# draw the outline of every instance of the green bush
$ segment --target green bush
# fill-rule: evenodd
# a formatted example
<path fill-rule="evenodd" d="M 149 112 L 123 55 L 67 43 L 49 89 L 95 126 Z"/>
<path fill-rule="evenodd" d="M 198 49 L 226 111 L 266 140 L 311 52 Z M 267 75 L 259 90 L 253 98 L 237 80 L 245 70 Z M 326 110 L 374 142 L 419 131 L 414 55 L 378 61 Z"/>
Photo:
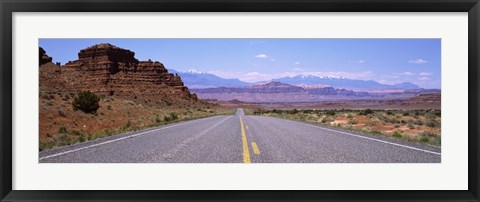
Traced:
<path fill-rule="evenodd" d="M 65 126 L 61 126 L 58 131 L 58 133 L 64 134 L 62 133 L 67 133 L 68 131 Z"/>
<path fill-rule="evenodd" d="M 370 109 L 366 109 L 364 110 L 359 112 L 358 115 L 365 115 L 366 116 L 374 113 L 374 111 Z"/>
<path fill-rule="evenodd" d="M 164 116 L 164 121 L 167 122 L 171 121 L 171 118 L 168 116 Z"/>
<path fill-rule="evenodd" d="M 126 130 L 131 127 L 131 124 L 130 119 L 122 128 L 122 130 Z"/>
<path fill-rule="evenodd" d="M 377 130 L 374 130 L 370 132 L 375 135 L 379 135 L 384 134 L 382 132 Z"/>
<path fill-rule="evenodd" d="M 300 112 L 296 109 L 293 109 L 291 113 L 292 114 L 296 114 Z"/>
<path fill-rule="evenodd" d="M 350 124 L 358 124 L 358 120 L 357 119 L 353 119 L 348 122 Z"/>
<path fill-rule="evenodd" d="M 428 122 L 427 120 L 426 126 L 434 128 L 435 127 L 437 127 L 437 122 L 434 120 L 429 120 Z"/>
<path fill-rule="evenodd" d="M 425 142 L 425 143 L 429 142 L 429 138 L 427 137 L 421 137 L 420 140 L 421 142 Z"/>
<path fill-rule="evenodd" d="M 335 116 L 336 112 L 335 114 L 335 111 L 329 110 L 327 112 L 326 110 L 326 115 L 333 116 Z"/>
<path fill-rule="evenodd" d="M 73 102 L 72 103 L 73 108 L 75 111 L 80 110 L 86 113 L 96 113 L 100 106 L 99 105 L 100 97 L 95 94 L 95 93 L 88 91 L 84 91 L 79 93 L 75 97 Z"/>
<path fill-rule="evenodd" d="M 400 138 L 404 137 L 403 136 L 401 132 L 399 131 L 395 131 L 393 135 L 393 137 Z"/>
<path fill-rule="evenodd" d="M 177 114 L 175 112 L 171 112 L 170 115 L 170 116 L 172 119 L 173 120 L 177 120 L 178 118 Z"/>

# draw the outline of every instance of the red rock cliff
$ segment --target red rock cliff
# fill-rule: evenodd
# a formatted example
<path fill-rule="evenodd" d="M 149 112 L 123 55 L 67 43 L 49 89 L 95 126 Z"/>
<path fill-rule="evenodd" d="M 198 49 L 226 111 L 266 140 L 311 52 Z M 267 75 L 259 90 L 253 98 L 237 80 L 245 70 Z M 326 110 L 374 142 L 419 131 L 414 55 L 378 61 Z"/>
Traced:
<path fill-rule="evenodd" d="M 155 61 L 139 61 L 134 57 L 135 53 L 129 50 L 123 49 L 110 44 L 98 44 L 82 50 L 78 53 L 78 60 L 69 62 L 63 66 L 48 72 L 49 79 L 55 79 L 60 80 L 55 82 L 49 81 L 45 81 L 45 73 L 41 73 L 40 84 L 41 86 L 53 88 L 59 91 L 72 91 L 87 90 L 102 94 L 106 94 L 137 99 L 143 99 L 152 101 L 174 96 L 178 98 L 190 100 L 196 100 L 196 96 L 190 94 L 188 88 L 184 86 L 180 77 L 169 73 L 162 63 Z M 52 74 L 56 74 L 55 78 L 52 78 Z M 44 78 L 42 83 L 42 74 Z"/>

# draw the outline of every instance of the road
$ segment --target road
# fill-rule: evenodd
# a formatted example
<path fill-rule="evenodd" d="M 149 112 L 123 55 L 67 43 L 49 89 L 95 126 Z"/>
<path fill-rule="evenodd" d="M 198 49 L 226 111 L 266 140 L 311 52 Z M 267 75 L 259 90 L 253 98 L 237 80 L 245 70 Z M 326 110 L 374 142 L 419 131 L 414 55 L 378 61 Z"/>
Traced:
<path fill-rule="evenodd" d="M 238 109 L 235 115 L 227 116 L 216 116 L 123 134 L 40 152 L 39 157 L 39 163 L 186 163 L 437 163 L 441 162 L 440 148 L 384 138 L 358 134 L 295 121 L 263 116 L 245 116 L 243 109 Z"/>

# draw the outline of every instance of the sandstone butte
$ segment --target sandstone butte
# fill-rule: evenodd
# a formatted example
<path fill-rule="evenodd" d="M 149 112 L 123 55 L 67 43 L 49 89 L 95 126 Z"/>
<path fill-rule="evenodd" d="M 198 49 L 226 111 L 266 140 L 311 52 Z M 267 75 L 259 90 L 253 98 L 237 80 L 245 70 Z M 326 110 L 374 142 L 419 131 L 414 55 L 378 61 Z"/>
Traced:
<path fill-rule="evenodd" d="M 140 61 L 134 57 L 135 53 L 129 50 L 117 47 L 107 43 L 95 45 L 81 50 L 78 54 L 78 60 L 70 61 L 63 66 L 51 62 L 52 58 L 48 56 L 43 48 L 40 47 L 40 91 L 54 92 L 58 93 L 67 92 L 89 91 L 110 96 L 120 97 L 133 100 L 137 100 L 152 104 L 168 102 L 172 103 L 189 103 L 197 101 L 197 96 L 186 87 L 179 76 L 169 73 L 162 63 L 155 61 Z"/>

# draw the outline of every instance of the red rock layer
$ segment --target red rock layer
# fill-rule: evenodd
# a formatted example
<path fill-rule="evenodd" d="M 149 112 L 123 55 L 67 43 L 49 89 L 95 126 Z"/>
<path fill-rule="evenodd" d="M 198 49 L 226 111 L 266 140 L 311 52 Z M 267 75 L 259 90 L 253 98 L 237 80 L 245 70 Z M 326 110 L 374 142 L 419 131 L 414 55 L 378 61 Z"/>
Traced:
<path fill-rule="evenodd" d="M 178 98 L 190 100 L 196 100 L 196 94 L 190 94 L 189 89 L 185 87 L 180 77 L 169 73 L 162 63 L 155 61 L 139 61 L 134 57 L 135 53 L 129 50 L 124 49 L 108 44 L 98 44 L 82 50 L 78 53 L 79 60 L 71 61 L 60 67 L 53 65 L 49 65 L 45 68 L 40 68 L 40 87 L 44 86 L 47 89 L 54 89 L 58 91 L 78 91 L 87 90 L 102 94 L 113 95 L 138 99 L 150 100 L 152 101 L 174 96 Z"/>

